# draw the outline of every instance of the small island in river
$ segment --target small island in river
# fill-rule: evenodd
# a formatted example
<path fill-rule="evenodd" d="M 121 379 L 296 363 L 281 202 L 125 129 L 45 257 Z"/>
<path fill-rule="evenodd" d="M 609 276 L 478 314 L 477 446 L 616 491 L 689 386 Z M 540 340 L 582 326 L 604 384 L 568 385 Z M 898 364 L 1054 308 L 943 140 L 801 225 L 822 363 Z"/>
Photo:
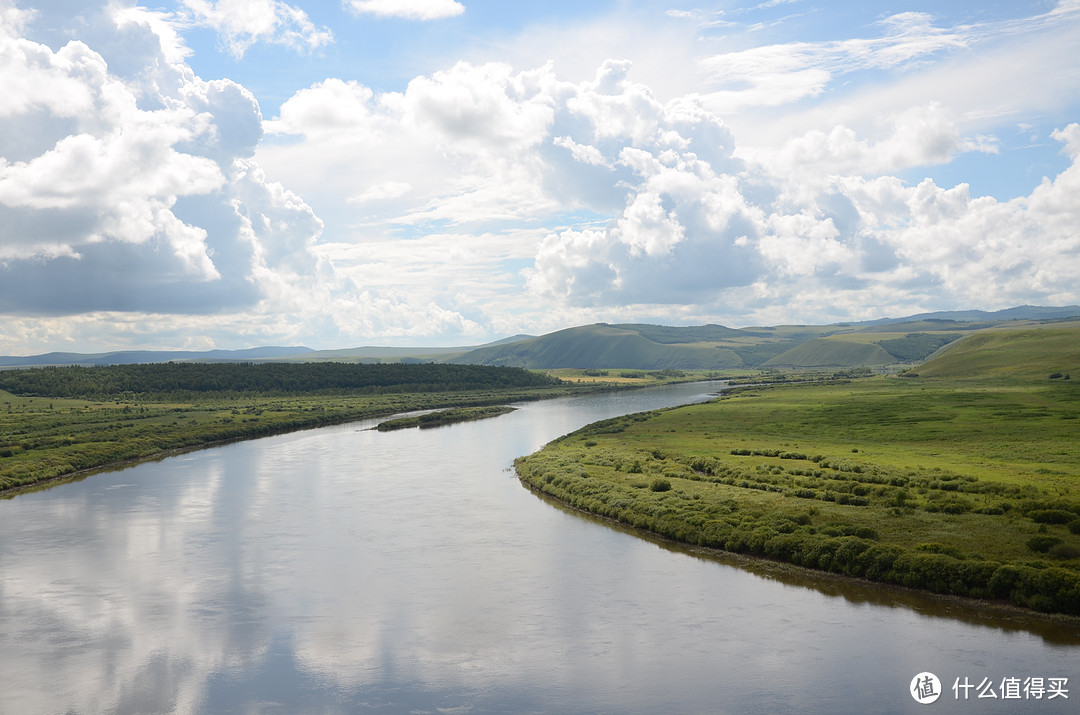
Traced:
<path fill-rule="evenodd" d="M 374 428 L 380 431 L 390 431 L 418 427 L 422 429 L 443 426 L 456 423 L 490 418 L 513 412 L 515 408 L 505 405 L 495 406 L 463 407 L 435 411 L 416 416 L 402 417 L 381 422 Z"/>

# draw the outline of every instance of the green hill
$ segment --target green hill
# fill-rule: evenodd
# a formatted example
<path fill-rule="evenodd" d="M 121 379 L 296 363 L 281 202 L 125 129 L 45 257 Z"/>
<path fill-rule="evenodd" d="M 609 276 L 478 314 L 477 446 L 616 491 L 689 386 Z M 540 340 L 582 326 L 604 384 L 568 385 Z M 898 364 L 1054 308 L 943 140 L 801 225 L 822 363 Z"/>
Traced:
<path fill-rule="evenodd" d="M 1026 380 L 1044 380 L 1055 374 L 1057 379 L 1080 378 L 1080 319 L 1068 322 L 995 327 L 979 331 L 957 342 L 917 369 L 920 376 L 929 377 L 970 378 L 996 376 Z"/>
<path fill-rule="evenodd" d="M 737 340 L 756 342 L 760 340 L 757 334 L 718 326 L 698 326 L 687 328 L 645 325 L 619 325 L 597 324 L 572 328 L 506 345 L 480 348 L 455 358 L 451 362 L 524 367 L 534 369 L 575 368 L 698 369 L 719 369 L 743 367 L 747 364 L 737 351 L 742 346 Z"/>
<path fill-rule="evenodd" d="M 646 324 L 597 324 L 570 328 L 537 337 L 520 335 L 479 346 L 443 347 L 395 347 L 375 346 L 316 351 L 308 348 L 256 348 L 242 351 L 172 352 L 131 351 L 92 355 L 71 353 L 16 357 L 0 356 L 0 368 L 74 364 L 88 365 L 178 361 L 421 363 L 426 362 L 521 367 L 533 369 L 576 368 L 580 369 L 713 370 L 760 368 L 844 368 L 913 365 L 925 361 L 957 341 L 967 342 L 972 335 L 993 329 L 1065 324 L 1080 314 L 1080 306 L 1054 307 L 1023 306 L 995 312 L 965 311 L 925 314 L 904 318 L 823 325 L 786 325 L 737 329 L 715 324 L 682 327 Z M 1035 355 L 1035 362 L 1025 363 L 1034 369 L 1040 356 Z"/>
<path fill-rule="evenodd" d="M 888 364 L 897 362 L 896 358 L 877 344 L 830 338 L 819 338 L 806 341 L 764 362 L 763 366 L 776 367 L 862 367 Z"/>
<path fill-rule="evenodd" d="M 718 325 L 679 327 L 638 324 L 598 324 L 572 328 L 507 344 L 486 346 L 446 358 L 450 362 L 523 367 L 533 369 L 576 368 L 678 369 L 715 370 L 762 367 L 821 368 L 867 367 L 917 362 L 926 358 L 941 347 L 986 324 L 974 325 L 949 321 L 922 322 L 909 324 L 868 326 L 863 325 L 787 326 L 738 330 Z M 903 332 L 910 328 L 920 332 Z"/>

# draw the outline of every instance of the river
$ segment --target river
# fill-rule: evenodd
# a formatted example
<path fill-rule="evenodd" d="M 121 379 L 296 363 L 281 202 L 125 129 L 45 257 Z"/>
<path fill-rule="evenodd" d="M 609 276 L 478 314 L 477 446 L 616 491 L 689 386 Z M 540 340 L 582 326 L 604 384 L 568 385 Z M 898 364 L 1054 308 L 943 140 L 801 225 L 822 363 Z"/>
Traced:
<path fill-rule="evenodd" d="M 813 576 L 780 577 L 767 570 L 710 560 L 558 508 L 523 488 L 512 471 L 513 459 L 593 420 L 704 399 L 717 385 L 703 383 L 522 404 L 508 416 L 429 430 L 373 431 L 368 421 L 237 443 L 91 476 L 84 480 L 0 502 L 0 713 L 503 712 L 705 713 L 788 712 L 1076 712 L 1080 699 L 1080 628 L 924 598 L 913 593 Z M 938 675 L 939 702 L 923 706 L 911 696 L 912 678 L 924 671 Z"/>

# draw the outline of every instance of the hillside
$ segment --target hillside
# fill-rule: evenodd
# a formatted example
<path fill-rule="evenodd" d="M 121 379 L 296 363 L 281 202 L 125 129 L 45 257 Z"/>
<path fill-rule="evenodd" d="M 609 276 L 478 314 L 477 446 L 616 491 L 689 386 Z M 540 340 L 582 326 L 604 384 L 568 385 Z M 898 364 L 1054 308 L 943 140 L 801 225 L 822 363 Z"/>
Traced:
<path fill-rule="evenodd" d="M 479 346 L 445 347 L 398 347 L 376 346 L 326 350 L 266 347 L 245 350 L 181 351 L 127 351 L 96 354 L 58 353 L 21 357 L 0 357 L 0 368 L 58 365 L 104 365 L 178 361 L 193 362 L 292 362 L 412 363 L 431 362 L 532 368 L 629 369 L 737 370 L 752 368 L 789 368 L 842 369 L 860 367 L 900 369 L 925 361 L 947 345 L 982 331 L 1006 327 L 1056 325 L 1080 315 L 1080 306 L 1058 307 L 1023 306 L 995 312 L 963 311 L 922 314 L 903 318 L 824 325 L 786 325 L 737 329 L 713 324 L 680 327 L 646 324 L 598 324 L 569 328 L 537 337 L 519 335 Z"/>
<path fill-rule="evenodd" d="M 825 338 L 819 338 L 807 341 L 783 353 L 764 362 L 763 366 L 774 367 L 859 367 L 881 365 L 898 362 L 897 358 L 877 344 Z"/>
<path fill-rule="evenodd" d="M 670 327 L 631 324 L 621 325 L 600 324 L 573 328 L 504 345 L 484 347 L 452 358 L 450 362 L 523 367 L 533 369 L 575 368 L 681 369 L 714 370 L 766 367 L 789 368 L 843 368 L 894 365 L 921 361 L 943 346 L 974 330 L 988 325 L 940 321 L 873 327 L 842 325 L 814 326 L 788 326 L 740 330 L 717 326 Z M 918 332 L 896 332 L 898 328 L 918 328 Z"/>
<path fill-rule="evenodd" d="M 957 342 L 926 363 L 918 367 L 918 374 L 923 377 L 946 378 L 1008 378 L 1025 381 L 1057 379 L 1080 378 L 1080 319 L 1071 321 L 1017 326 L 1003 326 L 982 330 Z"/>
<path fill-rule="evenodd" d="M 642 325 L 619 325 L 597 324 L 572 328 L 506 345 L 481 348 L 455 358 L 451 362 L 524 367 L 532 369 L 573 368 L 700 369 L 738 368 L 746 364 L 737 351 L 740 346 L 739 339 L 759 340 L 756 334 L 718 326 L 699 326 L 688 328 Z"/>

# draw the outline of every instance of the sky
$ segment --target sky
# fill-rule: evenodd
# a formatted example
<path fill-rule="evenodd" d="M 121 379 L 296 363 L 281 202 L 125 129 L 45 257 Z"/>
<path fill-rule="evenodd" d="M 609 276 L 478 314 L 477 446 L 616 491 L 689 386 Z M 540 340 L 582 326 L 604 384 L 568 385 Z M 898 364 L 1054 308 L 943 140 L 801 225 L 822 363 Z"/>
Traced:
<path fill-rule="evenodd" d="M 0 0 L 0 354 L 303 345 L 321 350 L 376 345 L 463 346 L 597 322 L 751 326 L 866 320 L 931 311 L 1080 303 L 1080 0 L 911 2 L 563 0 L 150 0 Z"/>

